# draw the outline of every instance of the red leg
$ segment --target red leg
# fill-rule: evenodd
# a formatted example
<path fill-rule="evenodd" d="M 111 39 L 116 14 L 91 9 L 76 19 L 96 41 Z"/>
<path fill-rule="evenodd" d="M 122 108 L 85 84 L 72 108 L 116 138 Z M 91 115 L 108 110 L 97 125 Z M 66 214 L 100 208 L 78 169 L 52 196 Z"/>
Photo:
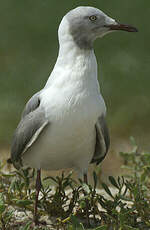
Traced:
<path fill-rule="evenodd" d="M 41 187 L 41 169 L 39 169 L 38 171 L 37 169 L 37 174 L 36 183 L 35 188 L 36 186 L 36 196 L 34 210 L 34 221 L 35 225 L 38 225 L 39 223 L 37 213 L 38 202 L 38 198 Z"/>
<path fill-rule="evenodd" d="M 89 202 L 87 198 L 86 201 L 86 214 L 87 226 L 90 227 L 91 225 L 90 224 L 89 211 Z M 84 176 L 84 183 L 88 185 L 88 180 L 87 173 L 85 173 Z M 86 193 L 85 194 L 86 196 Z"/>

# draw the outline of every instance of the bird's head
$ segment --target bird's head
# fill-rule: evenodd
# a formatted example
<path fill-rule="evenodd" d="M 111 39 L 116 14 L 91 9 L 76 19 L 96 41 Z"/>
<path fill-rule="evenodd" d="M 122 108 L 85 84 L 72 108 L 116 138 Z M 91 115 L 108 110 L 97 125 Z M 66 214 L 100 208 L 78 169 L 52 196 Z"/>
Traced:
<path fill-rule="evenodd" d="M 118 30 L 122 30 L 130 32 L 137 32 L 137 30 L 135 27 L 118 23 L 118 22 L 108 16 L 100 10 L 96 8 L 92 7 L 87 7 L 81 6 L 83 7 L 78 7 L 68 12 L 64 17 L 60 25 L 60 29 L 61 33 L 69 33 L 71 34 L 73 39 L 78 46 L 82 49 L 91 49 L 93 44 L 93 41 L 98 38 L 103 36 L 108 33 Z"/>

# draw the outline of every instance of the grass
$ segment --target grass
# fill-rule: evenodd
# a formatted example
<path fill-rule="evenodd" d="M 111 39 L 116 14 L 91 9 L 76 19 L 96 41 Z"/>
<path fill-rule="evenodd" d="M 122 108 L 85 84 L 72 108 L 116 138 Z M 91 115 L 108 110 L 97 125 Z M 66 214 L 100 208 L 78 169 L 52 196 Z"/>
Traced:
<path fill-rule="evenodd" d="M 101 195 L 101 191 L 97 189 L 97 176 L 94 171 L 93 174 L 94 186 L 84 184 L 82 181 L 76 181 L 71 178 L 71 173 L 66 176 L 63 172 L 61 177 L 48 177 L 43 179 L 43 186 L 40 195 L 38 211 L 39 218 L 42 219 L 46 216 L 46 223 L 37 227 L 34 227 L 32 222 L 33 210 L 35 199 L 35 190 L 33 184 L 35 177 L 35 171 L 30 169 L 23 170 L 19 172 L 15 171 L 9 174 L 3 172 L 3 166 L 1 163 L 0 174 L 0 229 L 5 230 L 9 230 L 13 228 L 15 230 L 27 230 L 36 229 L 47 230 L 54 229 L 73 230 L 77 229 L 82 230 L 87 229 L 86 218 L 86 201 L 88 198 L 91 225 L 90 229 L 99 230 L 146 230 L 150 229 L 150 175 L 150 154 L 146 152 L 140 152 L 134 142 L 133 145 L 133 150 L 129 153 L 120 153 L 121 156 L 124 162 L 122 166 L 128 173 L 126 175 L 115 178 L 109 175 L 109 180 L 111 187 L 102 182 L 101 185 L 106 195 Z M 56 188 L 49 186 L 49 182 L 53 182 Z"/>

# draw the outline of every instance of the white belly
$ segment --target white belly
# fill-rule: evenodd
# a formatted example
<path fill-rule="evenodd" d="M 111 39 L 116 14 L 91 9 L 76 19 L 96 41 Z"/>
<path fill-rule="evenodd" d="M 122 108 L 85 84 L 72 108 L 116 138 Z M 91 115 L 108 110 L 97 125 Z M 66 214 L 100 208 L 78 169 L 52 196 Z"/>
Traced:
<path fill-rule="evenodd" d="M 86 167 L 90 160 L 91 160 L 94 149 L 95 143 L 95 132 L 94 125 L 90 125 L 90 127 L 85 124 L 85 127 L 81 126 L 75 126 L 69 122 L 65 124 L 64 123 L 65 127 L 60 124 L 53 124 L 49 126 L 47 130 L 41 138 L 40 142 L 37 143 L 32 149 L 32 154 L 29 153 L 32 158 L 28 159 L 33 168 L 34 167 L 42 168 L 48 170 L 55 170 L 65 168 L 77 168 Z"/>
<path fill-rule="evenodd" d="M 65 102 L 63 99 L 64 104 L 59 102 L 54 101 L 54 104 L 51 100 L 51 106 L 44 105 L 45 108 L 49 108 L 45 112 L 50 115 L 48 117 L 50 124 L 39 138 L 27 152 L 23 155 L 23 161 L 30 166 L 36 168 L 41 168 L 47 170 L 56 170 L 66 168 L 74 168 L 80 170 L 87 167 L 92 158 L 95 149 L 96 135 L 95 129 L 95 125 L 99 116 L 104 112 L 105 106 L 102 98 L 98 97 L 96 98 L 91 98 L 84 100 L 80 100 L 80 102 L 73 105 L 72 101 L 70 104 Z"/>

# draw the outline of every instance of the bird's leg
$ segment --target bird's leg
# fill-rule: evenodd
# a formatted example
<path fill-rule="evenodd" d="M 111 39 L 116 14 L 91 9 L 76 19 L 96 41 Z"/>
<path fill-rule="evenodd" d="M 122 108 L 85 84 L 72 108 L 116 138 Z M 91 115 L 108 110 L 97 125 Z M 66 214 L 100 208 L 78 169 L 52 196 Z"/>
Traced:
<path fill-rule="evenodd" d="M 41 187 L 42 186 L 41 181 L 41 169 L 38 169 L 37 172 L 36 183 L 36 187 L 35 185 L 36 189 L 36 196 L 34 210 L 34 224 L 37 225 L 39 224 L 37 213 L 38 202 L 38 198 Z"/>
<path fill-rule="evenodd" d="M 87 227 L 88 227 L 92 226 L 90 224 L 89 211 L 89 201 L 86 197 L 85 202 L 86 200 L 86 217 L 87 223 Z M 88 185 L 88 180 L 87 173 L 84 173 L 84 183 Z M 86 195 L 86 193 L 83 194 Z"/>
<path fill-rule="evenodd" d="M 87 173 L 84 173 L 84 183 L 88 184 L 88 180 Z"/>

